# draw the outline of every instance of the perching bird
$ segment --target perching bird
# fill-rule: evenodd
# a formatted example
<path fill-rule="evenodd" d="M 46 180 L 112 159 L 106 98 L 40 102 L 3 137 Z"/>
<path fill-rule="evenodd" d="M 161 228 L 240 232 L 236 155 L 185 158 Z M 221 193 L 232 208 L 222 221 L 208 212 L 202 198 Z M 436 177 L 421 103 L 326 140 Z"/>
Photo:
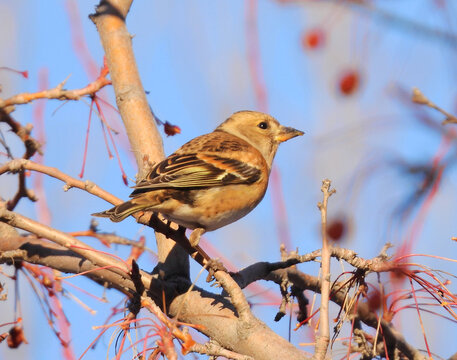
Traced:
<path fill-rule="evenodd" d="M 139 211 L 151 211 L 162 214 L 166 218 L 189 229 L 194 229 L 189 240 L 193 246 L 197 246 L 201 235 L 205 232 L 214 230 L 238 220 L 250 212 L 262 199 L 266 191 L 273 160 L 279 144 L 299 135 L 303 135 L 302 131 L 280 125 L 276 119 L 266 114 L 253 111 L 241 111 L 235 113 L 211 133 L 194 138 L 164 160 L 154 166 L 147 176 L 136 184 L 131 195 L 132 199 L 103 212 L 93 214 L 94 216 L 109 217 L 113 222 L 118 222 Z"/>

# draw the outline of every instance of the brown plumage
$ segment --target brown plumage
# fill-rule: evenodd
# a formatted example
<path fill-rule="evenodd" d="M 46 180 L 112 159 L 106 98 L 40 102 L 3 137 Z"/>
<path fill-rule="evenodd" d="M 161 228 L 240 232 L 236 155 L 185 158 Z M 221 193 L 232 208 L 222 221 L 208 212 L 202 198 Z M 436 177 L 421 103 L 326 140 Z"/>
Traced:
<path fill-rule="evenodd" d="M 206 231 L 211 231 L 233 222 L 249 213 L 262 199 L 267 188 L 269 175 L 274 157 L 279 143 L 303 134 L 301 131 L 282 126 L 272 117 L 266 114 L 252 111 L 242 111 L 234 114 L 211 133 L 197 137 L 187 143 L 167 158 L 154 166 L 147 176 L 136 184 L 131 195 L 132 199 L 109 210 L 93 214 L 94 216 L 109 217 L 113 222 L 118 222 L 139 211 L 152 211 L 161 214 L 170 220 L 190 229 L 199 229 L 191 237 L 192 244 L 196 245 L 201 234 Z"/>

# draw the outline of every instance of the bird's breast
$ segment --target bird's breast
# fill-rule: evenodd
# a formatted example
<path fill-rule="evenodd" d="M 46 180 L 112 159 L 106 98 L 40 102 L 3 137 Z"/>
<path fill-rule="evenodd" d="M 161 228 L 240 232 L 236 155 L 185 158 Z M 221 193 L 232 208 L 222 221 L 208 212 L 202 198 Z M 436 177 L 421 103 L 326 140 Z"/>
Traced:
<path fill-rule="evenodd" d="M 262 199 L 265 193 L 267 186 L 267 179 L 248 185 L 241 184 L 194 190 L 187 196 L 193 200 L 186 203 L 181 202 L 179 206 L 174 208 L 173 212 L 163 213 L 167 218 L 181 225 L 191 229 L 201 227 L 209 231 L 214 230 L 231 223 L 241 218 L 250 212 Z"/>

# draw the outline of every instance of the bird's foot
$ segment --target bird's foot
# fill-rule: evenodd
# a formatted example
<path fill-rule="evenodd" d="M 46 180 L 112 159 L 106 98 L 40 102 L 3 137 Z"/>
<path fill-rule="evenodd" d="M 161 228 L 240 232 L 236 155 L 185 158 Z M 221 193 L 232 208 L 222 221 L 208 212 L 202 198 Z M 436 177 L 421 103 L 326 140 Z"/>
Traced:
<path fill-rule="evenodd" d="M 228 273 L 228 271 L 219 259 L 209 259 L 207 263 L 208 275 L 206 279 L 208 283 L 214 280 L 214 276 L 215 272 L 219 271 L 223 271 Z M 219 286 L 219 285 L 216 281 L 217 286 Z"/>
<path fill-rule="evenodd" d="M 200 241 L 201 236 L 206 232 L 206 230 L 202 228 L 197 228 L 193 230 L 189 237 L 189 241 L 192 247 L 197 247 Z"/>

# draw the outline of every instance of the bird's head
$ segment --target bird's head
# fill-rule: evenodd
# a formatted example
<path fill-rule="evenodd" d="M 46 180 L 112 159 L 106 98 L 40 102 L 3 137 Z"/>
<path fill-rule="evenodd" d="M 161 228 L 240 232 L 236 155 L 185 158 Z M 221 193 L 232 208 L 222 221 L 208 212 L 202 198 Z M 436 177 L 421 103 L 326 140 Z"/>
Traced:
<path fill-rule="evenodd" d="M 276 119 L 269 115 L 264 113 L 252 111 L 240 111 L 235 113 L 217 128 L 216 130 L 224 131 L 241 138 L 253 146 L 262 154 L 268 165 L 271 169 L 272 162 L 278 148 L 279 144 L 292 138 L 303 135 L 303 132 L 290 127 L 286 127 L 280 124 Z"/>

